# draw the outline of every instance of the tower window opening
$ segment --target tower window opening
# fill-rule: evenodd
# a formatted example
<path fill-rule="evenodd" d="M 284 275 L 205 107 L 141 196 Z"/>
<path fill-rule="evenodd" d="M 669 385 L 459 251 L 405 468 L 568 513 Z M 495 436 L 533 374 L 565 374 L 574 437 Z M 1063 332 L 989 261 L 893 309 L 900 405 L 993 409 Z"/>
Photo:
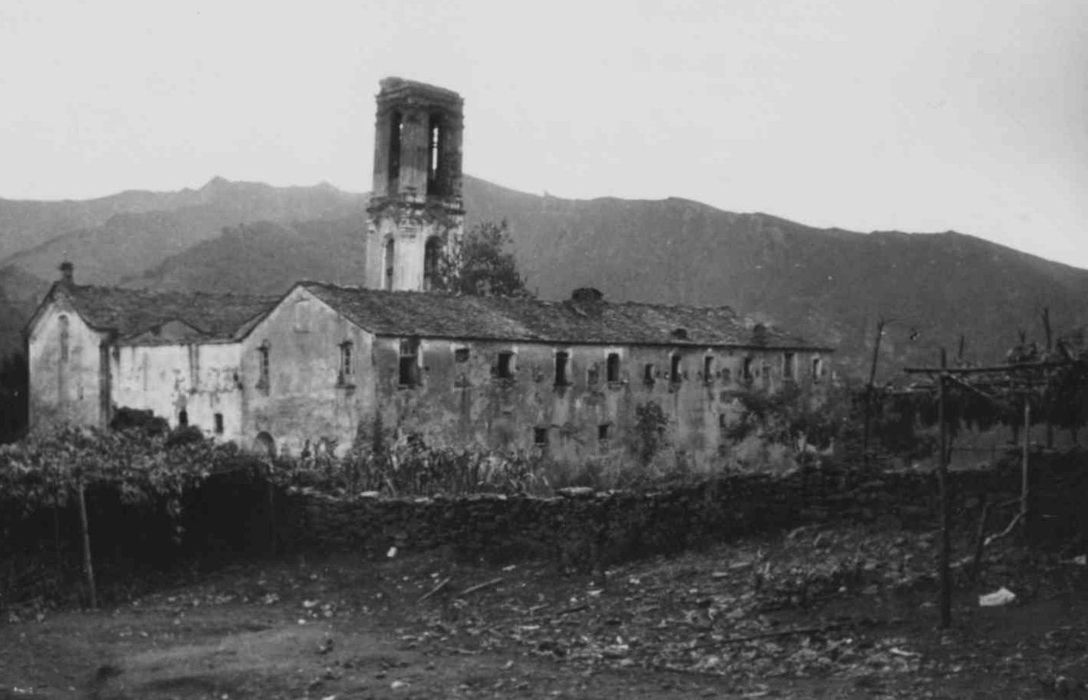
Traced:
<path fill-rule="evenodd" d="M 431 291 L 437 289 L 440 285 L 439 277 L 442 243 L 439 238 L 433 237 L 426 242 L 424 253 L 424 290 Z"/>
<path fill-rule="evenodd" d="M 682 380 L 682 362 L 680 354 L 672 354 L 670 360 L 670 382 L 677 383 Z"/>
<path fill-rule="evenodd" d="M 388 160 L 388 190 L 390 195 L 396 194 L 399 187 L 400 163 L 402 133 L 404 124 L 401 112 L 393 112 L 390 124 L 390 134 Z"/>
<path fill-rule="evenodd" d="M 224 419 L 222 413 L 214 413 L 214 419 L 215 433 L 220 435 L 224 433 Z"/>
<path fill-rule="evenodd" d="M 705 383 L 711 383 L 714 378 L 714 358 L 711 354 L 704 357 L 703 378 Z"/>
<path fill-rule="evenodd" d="M 178 423 L 179 427 L 186 427 L 189 423 L 188 414 L 186 410 L 181 410 L 178 414 Z"/>
<path fill-rule="evenodd" d="M 442 155 L 444 144 L 444 132 L 441 115 L 432 115 L 429 122 L 428 143 L 427 195 L 442 195 L 446 194 L 444 186 L 443 167 L 444 165 Z"/>
<path fill-rule="evenodd" d="M 393 291 L 394 277 L 395 243 L 391 236 L 386 243 L 384 251 L 384 280 L 383 289 L 389 291 Z"/>

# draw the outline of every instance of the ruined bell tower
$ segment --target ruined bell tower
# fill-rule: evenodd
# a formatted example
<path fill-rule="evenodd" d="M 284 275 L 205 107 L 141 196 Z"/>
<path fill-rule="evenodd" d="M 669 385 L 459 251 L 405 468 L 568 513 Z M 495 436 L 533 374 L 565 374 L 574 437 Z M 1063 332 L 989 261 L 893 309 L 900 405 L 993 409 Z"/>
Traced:
<path fill-rule="evenodd" d="M 457 93 L 443 88 L 393 77 L 381 80 L 377 104 L 373 183 L 368 211 L 365 282 L 367 288 L 400 291 L 425 291 L 433 288 L 439 275 L 443 255 L 459 244 L 463 233 L 462 161 L 463 100 Z"/>

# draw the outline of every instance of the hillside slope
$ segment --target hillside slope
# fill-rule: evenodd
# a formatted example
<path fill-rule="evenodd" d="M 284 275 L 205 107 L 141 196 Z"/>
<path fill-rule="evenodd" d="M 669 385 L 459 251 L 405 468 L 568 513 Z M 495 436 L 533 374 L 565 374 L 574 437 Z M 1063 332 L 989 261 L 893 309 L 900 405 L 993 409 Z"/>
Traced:
<path fill-rule="evenodd" d="M 138 275 L 198 243 L 218 236 L 224 227 L 262 220 L 281 222 L 348 216 L 365 210 L 366 195 L 349 194 L 328 186 L 277 188 L 261 183 L 231 182 L 215 177 L 198 190 L 156 194 L 161 208 L 145 209 L 147 202 L 141 201 L 139 207 L 117 212 L 98 225 L 61 233 L 31 248 L 16 253 L 3 260 L 4 265 L 14 266 L 41 278 L 51 279 L 59 262 L 68 259 L 78 263 L 81 280 L 88 283 L 113 284 L 124 278 Z"/>

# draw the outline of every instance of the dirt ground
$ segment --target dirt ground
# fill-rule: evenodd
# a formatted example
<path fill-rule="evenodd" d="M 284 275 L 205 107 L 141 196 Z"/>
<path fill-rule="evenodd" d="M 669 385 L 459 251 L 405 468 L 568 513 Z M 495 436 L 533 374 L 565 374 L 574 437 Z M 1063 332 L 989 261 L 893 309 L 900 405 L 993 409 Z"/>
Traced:
<path fill-rule="evenodd" d="M 22 607 L 0 619 L 0 698 L 229 699 L 254 698 L 609 698 L 1088 698 L 1081 682 L 1088 677 L 1088 575 L 1074 552 L 1041 556 L 1009 545 L 989 553 L 981 576 L 973 585 L 960 566 L 953 629 L 937 631 L 932 536 L 884 528 L 813 527 L 670 557 L 627 563 L 590 576 L 559 571 L 550 563 L 489 564 L 459 561 L 448 553 L 398 554 L 378 563 L 343 555 L 328 558 L 239 564 L 202 575 L 188 574 L 137 599 L 97 611 L 53 611 Z M 1001 585 L 1018 593 L 1016 604 L 981 608 L 977 596 Z"/>

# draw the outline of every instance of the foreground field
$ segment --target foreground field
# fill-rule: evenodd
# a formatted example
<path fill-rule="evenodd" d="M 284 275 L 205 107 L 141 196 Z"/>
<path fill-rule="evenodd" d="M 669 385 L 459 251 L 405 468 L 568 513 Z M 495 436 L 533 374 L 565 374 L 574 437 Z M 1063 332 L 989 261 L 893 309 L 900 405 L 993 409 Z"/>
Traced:
<path fill-rule="evenodd" d="M 370 562 L 348 557 L 241 564 L 204 575 L 179 576 L 171 587 L 97 612 L 58 612 L 21 608 L 0 622 L 0 698 L 313 698 L 317 699 L 469 697 L 666 698 L 738 697 L 825 698 L 987 698 L 1088 697 L 1080 681 L 1088 677 L 1088 575 L 1076 552 L 1034 556 L 1010 545 L 989 554 L 978 583 L 970 584 L 962 566 L 953 629 L 939 633 L 932 576 L 932 537 L 893 529 L 808 528 L 677 556 L 624 564 L 590 576 L 560 572 L 551 564 L 462 562 L 440 551 Z M 1016 605 L 978 608 L 977 594 L 1003 585 L 1019 594 Z"/>

